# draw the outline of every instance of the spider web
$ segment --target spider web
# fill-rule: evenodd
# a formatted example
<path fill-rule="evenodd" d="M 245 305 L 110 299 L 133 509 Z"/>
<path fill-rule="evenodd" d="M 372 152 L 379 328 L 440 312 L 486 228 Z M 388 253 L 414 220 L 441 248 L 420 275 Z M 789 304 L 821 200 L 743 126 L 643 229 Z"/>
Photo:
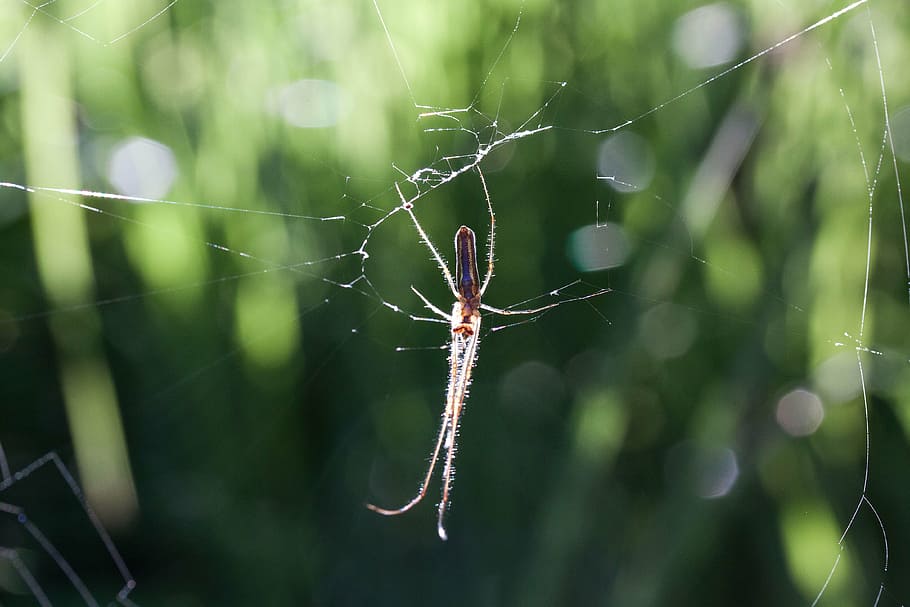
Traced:
<path fill-rule="evenodd" d="M 543 332 L 565 362 L 484 352 L 503 402 L 536 403 L 530 419 L 547 419 L 545 398 L 574 403 L 561 413 L 564 442 L 516 467 L 521 471 L 561 452 L 533 495 L 506 483 L 503 492 L 538 504 L 519 535 L 529 550 L 503 591 L 522 605 L 591 597 L 620 604 L 653 602 L 691 590 L 678 552 L 694 541 L 679 529 L 709 536 L 731 528 L 718 523 L 761 486 L 760 514 L 775 511 L 780 570 L 738 551 L 744 581 L 775 575 L 765 602 L 801 604 L 904 605 L 907 588 L 890 573 L 907 560 L 901 462 L 908 449 L 886 425 L 908 428 L 906 314 L 910 296 L 910 271 L 900 173 L 907 151 L 907 91 L 897 82 L 907 14 L 899 3 L 863 1 L 816 8 L 709 5 L 739 35 L 748 16 L 754 46 L 711 66 L 667 71 L 666 82 L 638 84 L 646 70 L 635 62 L 607 60 L 634 47 L 622 37 L 601 57 L 591 29 L 546 44 L 577 49 L 577 64 L 527 69 L 537 32 L 549 32 L 545 10 L 521 5 L 488 22 L 466 7 L 457 15 L 430 14 L 412 5 L 228 7 L 207 13 L 180 1 L 116 7 L 104 3 L 6 2 L 0 71 L 10 142 L 0 165 L 6 287 L 0 291 L 0 350 L 7 370 L 2 434 L 16 474 L 1 451 L 0 509 L 9 517 L 0 540 L 3 602 L 97 604 L 108 599 L 130 604 L 136 581 L 170 597 L 158 572 L 235 551 L 254 553 L 262 530 L 296 529 L 303 544 L 322 545 L 311 519 L 336 530 L 347 528 L 323 504 L 350 504 L 359 534 L 388 523 L 354 514 L 365 488 L 389 501 L 409 494 L 433 415 L 420 408 L 445 382 L 402 385 L 403 377 L 442 369 L 441 360 L 425 355 L 441 339 L 408 289 L 415 283 L 445 310 L 448 295 L 403 208 L 411 204 L 443 255 L 458 223 L 487 224 L 477 167 L 485 169 L 500 232 L 490 302 L 504 309 L 564 301 L 545 321 L 490 337 L 490 347 L 521 349 Z M 95 378 L 86 391 L 120 408 L 105 454 L 129 447 L 132 469 L 109 470 L 99 480 L 73 421 L 70 373 Z M 432 76 L 454 66 L 420 25 L 447 19 L 484 25 L 474 69 L 441 80 Z M 324 585 L 305 561 L 303 581 L 282 593 L 267 576 L 248 584 L 255 596 L 349 598 L 339 587 L 354 574 L 338 566 Z M 116 107 L 140 93 L 123 84 L 101 94 L 91 88 L 97 70 L 125 70 L 134 64 L 155 109 L 133 124 Z M 293 424 L 298 392 L 338 410 L 306 419 L 335 439 L 331 448 Z M 675 51 L 693 65 L 705 51 L 682 36 L 706 14 L 681 10 L 661 29 L 681 36 Z M 571 591 L 564 585 L 574 563 L 601 550 L 605 572 Z M 732 362 L 712 386 L 694 387 L 701 349 Z M 37 233 L 56 217 L 87 224 L 86 243 L 65 234 L 43 243 Z M 230 584 L 201 570 L 180 580 L 182 592 L 224 591 Z M 28 105 L 64 143 L 28 144 Z M 350 386 L 323 387 L 335 366 L 363 380 L 374 402 Z M 57 121 L 61 96 L 79 100 L 78 130 Z M 512 437 L 496 450 L 474 440 L 459 457 L 520 450 Z M 226 439 L 216 444 L 193 436 L 195 429 L 227 424 Z M 213 62 L 200 46 L 217 35 L 223 24 L 224 56 Z M 601 519 L 600 508 L 639 527 L 625 535 Z M 551 190 L 535 198 L 528 191 L 532 173 L 546 173 Z M 762 333 L 763 354 L 737 352 L 736 342 Z M 585 170 L 589 196 L 560 200 Z M 427 512 L 404 542 L 433 537 Z M 408 560 L 392 558 L 378 570 L 396 581 Z M 236 403 L 269 401 L 267 422 Z M 154 536 L 166 529 L 185 537 L 170 551 Z M 158 454 L 142 435 L 174 442 L 172 453 Z M 575 147 L 597 161 L 595 169 L 574 167 Z M 641 57 L 643 66 L 678 43 L 667 41 Z M 811 100 L 836 98 L 837 113 L 816 110 Z M 354 30 L 370 54 L 349 57 Z M 631 363 L 643 356 L 665 368 L 662 375 Z M 48 378 L 48 392 L 35 394 L 29 374 Z M 625 26 L 637 21 L 618 4 L 608 6 Z M 583 314 L 587 342 L 565 317 Z M 606 29 L 608 17 L 591 5 L 590 22 Z M 637 377 L 623 378 L 603 361 L 627 365 Z M 294 493 L 295 472 L 309 480 L 309 493 Z M 638 515 L 630 505 L 640 493 L 653 496 Z M 53 69 L 69 49 L 73 54 L 69 73 Z M 256 46 L 264 37 L 278 40 L 270 57 Z M 727 598 L 721 581 L 698 593 Z M 648 482 L 660 459 L 665 485 Z M 276 569 L 294 575 L 291 551 Z M 692 391 L 685 411 L 673 393 Z M 366 444 L 368 416 L 379 444 Z M 298 382 L 285 377 L 295 366 L 306 370 Z M 144 546 L 165 563 L 143 562 Z M 774 87 L 790 90 L 781 108 Z M 808 153 L 798 137 L 819 142 Z M 344 551 L 363 542 L 345 536 Z M 291 57 L 316 57 L 301 68 Z"/>

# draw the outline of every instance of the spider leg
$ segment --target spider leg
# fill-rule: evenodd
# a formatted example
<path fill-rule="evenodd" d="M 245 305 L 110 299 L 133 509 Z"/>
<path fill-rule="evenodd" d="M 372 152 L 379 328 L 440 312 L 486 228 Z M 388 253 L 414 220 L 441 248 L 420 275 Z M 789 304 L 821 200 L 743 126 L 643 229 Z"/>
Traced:
<path fill-rule="evenodd" d="M 477 170 L 483 189 L 490 218 L 490 228 L 489 232 L 487 258 L 488 264 L 487 271 L 480 289 L 480 296 L 482 297 L 486 290 L 488 285 L 492 279 L 494 267 L 494 252 L 495 230 L 495 215 L 493 211 L 491 200 L 485 179 L 483 174 L 478 164 Z"/>
<path fill-rule="evenodd" d="M 453 421 L 452 396 L 455 384 L 455 378 L 458 372 L 459 353 L 458 349 L 457 336 L 453 335 L 450 352 L 450 376 L 446 407 L 443 414 L 434 450 L 424 478 L 415 497 L 398 509 L 384 509 L 367 502 L 366 507 L 371 510 L 380 514 L 388 516 L 398 515 L 406 512 L 419 503 L 425 496 L 443 445 L 451 434 L 451 429 Z"/>
<path fill-rule="evenodd" d="M 485 311 L 501 315 L 529 315 L 540 314 L 545 312 L 560 305 L 577 301 L 581 301 L 593 298 L 610 292 L 613 290 L 608 288 L 603 288 L 589 294 L 570 298 L 535 308 L 518 310 L 497 308 L 486 304 L 481 304 L 480 308 Z"/>
<path fill-rule="evenodd" d="M 451 421 L 448 409 L 443 413 L 443 419 L 441 424 L 436 443 L 426 474 L 423 481 L 420 485 L 416 496 L 400 508 L 394 509 L 385 509 L 369 503 L 365 504 L 368 509 L 383 515 L 390 516 L 402 514 L 408 511 L 420 502 L 426 494 L 428 486 L 437 462 L 444 439 L 447 436 Z"/>
<path fill-rule="evenodd" d="M 411 290 L 422 300 L 426 308 L 427 308 L 443 318 L 448 323 L 451 319 L 451 314 L 447 314 L 430 302 L 423 294 L 418 291 L 415 287 L 411 286 Z"/>
<path fill-rule="evenodd" d="M 450 413 L 451 421 L 446 439 L 446 459 L 443 472 L 442 495 L 438 508 L 437 530 L 440 538 L 446 540 L 447 536 L 444 526 L 444 517 L 450 501 L 451 486 L 454 472 L 454 459 L 457 448 L 456 441 L 460 420 L 471 379 L 472 371 L 476 358 L 479 341 L 480 318 L 476 317 L 472 324 L 472 333 L 466 337 L 458 335 L 453 336 L 453 344 L 462 339 L 464 344 L 460 347 L 453 347 L 452 355 L 455 360 L 453 367 L 453 380 L 447 394 L 447 409 Z"/>
<path fill-rule="evenodd" d="M 565 302 L 560 301 L 533 309 L 513 310 L 497 308 L 486 304 L 481 304 L 481 309 L 485 311 L 500 315 L 528 315 L 541 314 Z"/>
<path fill-rule="evenodd" d="M 402 203 L 401 207 L 409 214 L 423 242 L 428 248 L 441 271 L 444 273 L 445 280 L 453 295 L 457 298 L 459 294 L 456 288 L 454 280 L 451 273 L 441 255 L 432 243 L 416 217 L 413 208 L 413 204 L 407 201 L 396 182 L 395 186 Z"/>

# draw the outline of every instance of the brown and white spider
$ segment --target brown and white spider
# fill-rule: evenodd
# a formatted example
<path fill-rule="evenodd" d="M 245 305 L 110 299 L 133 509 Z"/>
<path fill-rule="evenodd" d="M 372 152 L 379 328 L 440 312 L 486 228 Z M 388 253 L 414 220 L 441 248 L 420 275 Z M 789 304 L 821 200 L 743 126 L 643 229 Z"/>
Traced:
<path fill-rule="evenodd" d="M 433 304 L 413 286 L 411 288 L 427 308 L 450 324 L 449 373 L 445 407 L 434 450 L 425 476 L 415 497 L 398 509 L 386 509 L 367 503 L 367 508 L 382 515 L 398 515 L 406 512 L 419 503 L 425 495 L 443 446 L 445 446 L 445 462 L 442 475 L 442 496 L 438 506 L 437 530 L 440 538 L 446 541 L 447 535 L 444 526 L 444 516 L 450 501 L 457 433 L 479 347 L 482 316 L 481 311 L 502 315 L 538 315 L 564 303 L 597 297 L 609 290 L 605 288 L 583 296 L 558 301 L 541 307 L 519 310 L 496 308 L 480 302 L 493 276 L 495 217 L 484 177 L 478 166 L 478 172 L 486 199 L 490 220 L 487 257 L 487 271 L 481 284 L 479 279 L 476 255 L 476 241 L 474 231 L 463 225 L 457 231 L 454 239 L 456 259 L 454 279 L 444 260 L 430 240 L 414 214 L 413 205 L 399 192 L 403 208 L 410 216 L 422 240 L 428 248 L 444 276 L 446 282 L 456 300 L 449 314 Z"/>

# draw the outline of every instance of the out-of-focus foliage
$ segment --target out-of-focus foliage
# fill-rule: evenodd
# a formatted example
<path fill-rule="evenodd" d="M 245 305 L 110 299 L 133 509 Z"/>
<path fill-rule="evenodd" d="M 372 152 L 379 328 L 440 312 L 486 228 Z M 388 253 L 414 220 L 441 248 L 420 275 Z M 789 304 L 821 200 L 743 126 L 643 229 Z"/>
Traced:
<path fill-rule="evenodd" d="M 14 469 L 53 449 L 71 466 L 137 579 L 136 603 L 160 605 L 806 605 L 825 586 L 824 605 L 870 605 L 907 603 L 909 562 L 910 334 L 905 225 L 894 167 L 908 176 L 910 11 L 903 1 L 873 0 L 712 81 L 712 77 L 845 7 L 845 3 L 735 2 L 707 6 L 651 0 L 611 0 L 441 3 L 395 0 L 366 1 L 68 2 L 2 3 L 0 15 L 0 182 L 58 191 L 0 187 L 0 441 Z M 543 126 L 554 127 L 499 147 L 481 162 L 497 217 L 496 274 L 484 301 L 511 305 L 581 279 L 563 298 L 610 286 L 611 294 L 561 306 L 540 319 L 484 335 L 460 438 L 448 543 L 434 533 L 435 483 L 425 504 L 398 518 L 377 517 L 362 504 L 399 505 L 414 494 L 444 404 L 446 326 L 414 321 L 393 307 L 424 315 L 412 284 L 446 310 L 452 298 L 405 212 L 375 224 L 417 189 L 404 176 L 420 176 L 416 213 L 445 257 L 459 224 L 488 229 L 483 191 L 473 170 L 431 191 L 433 181 L 497 138 Z M 52 475 L 35 475 L 17 503 L 47 514 L 43 523 L 70 565 L 105 602 L 123 581 L 105 554 L 82 546 L 85 520 Z M 16 549 L 56 604 L 80 604 L 47 552 L 3 521 L 0 547 Z M 0 604 L 35 604 L 17 570 L 0 558 Z M 881 79 L 899 156 L 892 164 Z M 84 189 L 130 197 L 77 196 L 58 189 Z"/>

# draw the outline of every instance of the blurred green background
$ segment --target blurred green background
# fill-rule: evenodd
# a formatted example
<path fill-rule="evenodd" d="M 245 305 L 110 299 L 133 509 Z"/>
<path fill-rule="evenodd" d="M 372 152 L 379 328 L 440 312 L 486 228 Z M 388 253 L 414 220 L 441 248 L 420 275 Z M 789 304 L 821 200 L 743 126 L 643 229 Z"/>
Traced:
<path fill-rule="evenodd" d="M 907 251 L 895 166 L 906 179 L 910 160 L 910 7 L 896 0 L 871 1 L 714 81 L 708 79 L 845 7 L 845 2 L 736 2 L 712 5 L 645 0 L 428 3 L 384 0 L 370 1 L 59 2 L 39 6 L 11 1 L 0 4 L 0 330 L 0 442 L 13 472 L 53 449 L 74 473 L 138 583 L 129 598 L 142 605 L 807 605 L 825 588 L 820 605 L 899 605 L 908 601 L 910 365 Z M 608 295 L 559 307 L 539 320 L 484 335 L 460 438 L 448 543 L 440 542 L 433 527 L 438 480 L 425 503 L 397 519 L 376 516 L 363 503 L 397 506 L 410 498 L 424 469 L 443 404 L 446 327 L 410 319 L 423 313 L 412 284 L 446 310 L 452 298 L 405 213 L 395 213 L 397 181 L 446 259 L 458 225 L 488 231 L 483 191 L 473 170 L 433 188 L 490 143 L 541 125 L 552 129 L 499 146 L 481 161 L 497 216 L 496 274 L 484 301 L 504 308 L 581 279 L 561 299 L 611 287 Z M 0 502 L 24 508 L 102 605 L 113 599 L 125 581 L 62 477 L 45 467 L 0 492 Z M 54 605 L 86 604 L 57 564 L 6 510 L 0 524 L 0 547 L 15 551 Z M 6 550 L 0 559 L 0 605 L 40 605 Z M 885 131 L 881 76 L 886 87 L 896 164 Z M 75 195 L 81 188 L 127 198 Z"/>

